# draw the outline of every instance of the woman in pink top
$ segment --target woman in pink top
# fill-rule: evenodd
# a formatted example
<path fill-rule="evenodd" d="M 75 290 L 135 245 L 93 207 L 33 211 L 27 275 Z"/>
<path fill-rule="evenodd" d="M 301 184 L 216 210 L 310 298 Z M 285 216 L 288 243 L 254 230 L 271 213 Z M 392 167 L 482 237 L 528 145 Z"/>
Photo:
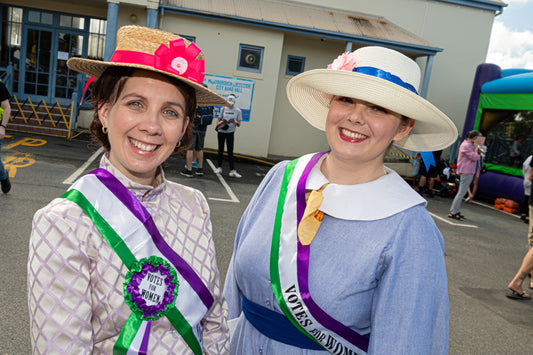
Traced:
<path fill-rule="evenodd" d="M 459 150 L 457 165 L 457 172 L 460 177 L 460 182 L 459 189 L 452 203 L 448 217 L 462 221 L 464 217 L 459 211 L 464 196 L 467 192 L 470 185 L 479 166 L 480 156 L 478 151 L 474 144 L 476 137 L 481 136 L 481 132 L 473 130 L 467 133 L 466 139 L 462 143 Z"/>

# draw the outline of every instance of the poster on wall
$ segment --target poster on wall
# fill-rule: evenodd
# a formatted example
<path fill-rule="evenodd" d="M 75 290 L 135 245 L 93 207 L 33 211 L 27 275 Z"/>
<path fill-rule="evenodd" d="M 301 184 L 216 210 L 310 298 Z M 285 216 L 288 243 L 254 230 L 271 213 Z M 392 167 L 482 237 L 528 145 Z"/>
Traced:
<path fill-rule="evenodd" d="M 214 91 L 223 97 L 227 99 L 229 94 L 234 94 L 236 97 L 236 102 L 235 106 L 241 109 L 242 113 L 242 121 L 249 122 L 253 96 L 254 84 L 253 80 L 205 74 L 205 77 L 203 82 L 210 90 Z M 221 109 L 221 106 L 215 106 L 215 117 L 219 117 Z"/>

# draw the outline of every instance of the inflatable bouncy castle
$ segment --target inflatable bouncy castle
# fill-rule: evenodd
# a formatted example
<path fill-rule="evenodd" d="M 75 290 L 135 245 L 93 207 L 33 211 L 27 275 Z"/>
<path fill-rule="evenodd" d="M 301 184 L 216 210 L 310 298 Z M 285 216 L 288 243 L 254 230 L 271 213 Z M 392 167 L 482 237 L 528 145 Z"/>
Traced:
<path fill-rule="evenodd" d="M 524 197 L 522 169 L 522 163 L 532 153 L 533 137 L 533 70 L 523 69 L 508 69 L 502 70 L 499 66 L 492 64 L 480 64 L 477 69 L 463 131 L 462 140 L 468 131 L 475 129 L 481 131 L 486 138 L 487 153 L 485 157 L 486 173 L 480 176 L 477 197 L 493 202 L 497 198 L 504 198 L 513 200 L 521 203 Z"/>

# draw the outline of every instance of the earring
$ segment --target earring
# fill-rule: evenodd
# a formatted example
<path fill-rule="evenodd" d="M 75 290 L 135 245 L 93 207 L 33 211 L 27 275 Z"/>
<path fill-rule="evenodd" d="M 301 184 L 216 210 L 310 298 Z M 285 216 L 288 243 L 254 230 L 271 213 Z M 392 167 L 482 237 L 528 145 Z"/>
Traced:
<path fill-rule="evenodd" d="M 109 133 L 108 132 L 108 128 L 104 126 L 102 126 L 102 132 L 105 134 Z"/>
<path fill-rule="evenodd" d="M 179 141 L 177 146 L 175 147 L 179 148 L 180 147 L 182 142 L 180 138 L 180 141 Z"/>

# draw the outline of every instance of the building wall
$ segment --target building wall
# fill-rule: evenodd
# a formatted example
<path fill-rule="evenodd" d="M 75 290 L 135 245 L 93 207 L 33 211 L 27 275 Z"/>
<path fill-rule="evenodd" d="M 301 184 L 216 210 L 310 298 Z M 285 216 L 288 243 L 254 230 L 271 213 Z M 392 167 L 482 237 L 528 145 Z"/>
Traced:
<path fill-rule="evenodd" d="M 294 110 L 287 97 L 286 90 L 287 83 L 294 75 L 286 75 L 286 68 L 288 55 L 300 56 L 305 58 L 305 70 L 316 68 L 325 68 L 337 54 L 344 52 L 346 43 L 336 40 L 330 40 L 295 34 L 286 34 L 284 43 L 278 80 L 279 85 L 275 98 L 275 107 L 272 133 L 270 137 L 269 154 L 276 156 L 283 156 L 296 157 L 310 152 L 327 150 L 328 146 L 324 132 L 313 127 Z"/>
<path fill-rule="evenodd" d="M 174 14 L 167 12 L 159 18 L 158 28 L 185 35 L 195 36 L 198 44 L 206 54 L 206 71 L 210 74 L 255 80 L 250 122 L 244 122 L 236 134 L 235 152 L 261 157 L 272 156 L 294 157 L 308 152 L 328 149 L 324 134 L 307 124 L 290 105 L 286 96 L 286 85 L 292 76 L 285 74 L 287 55 L 306 57 L 305 70 L 323 68 L 345 49 L 344 42 L 250 26 L 228 22 Z M 422 0 L 385 0 L 377 1 L 355 0 L 329 0 L 327 5 L 335 8 L 381 16 L 425 39 L 444 51 L 437 54 L 433 64 L 427 98 L 448 115 L 462 132 L 476 66 L 485 61 L 494 15 L 493 11 L 485 10 L 438 1 Z M 107 2 L 102 0 L 73 2 L 26 0 L 24 6 L 89 15 L 103 18 L 107 17 Z M 237 70 L 239 43 L 265 47 L 261 74 Z M 146 7 L 120 4 L 118 27 L 131 24 L 130 15 L 137 14 L 137 25 L 146 25 Z M 217 145 L 216 132 L 210 126 L 206 139 L 206 148 L 216 149 Z M 302 0 L 311 5 L 323 6 L 323 0 Z M 418 61 L 424 71 L 425 60 L 421 57 Z M 4 1 L 18 6 L 19 1 Z M 354 50 L 359 45 L 354 42 Z"/>
<path fill-rule="evenodd" d="M 385 0 L 377 1 L 355 0 L 329 0 L 327 5 L 331 7 L 381 16 L 423 38 L 444 51 L 435 55 L 427 98 L 449 116 L 454 122 L 461 134 L 465 119 L 467 108 L 476 68 L 480 64 L 485 62 L 495 13 L 492 11 L 432 0 Z M 301 0 L 306 3 L 319 6 L 324 2 L 320 0 Z M 424 62 L 420 62 L 423 71 Z"/>
<path fill-rule="evenodd" d="M 278 89 L 278 74 L 280 70 L 280 59 L 284 36 L 282 32 L 230 23 L 171 14 L 160 17 L 160 29 L 184 35 L 195 36 L 197 45 L 204 50 L 206 57 L 206 73 L 222 76 L 254 80 L 254 90 L 251 110 L 250 121 L 242 123 L 235 133 L 235 152 L 254 156 L 265 157 L 269 154 L 269 139 L 271 133 L 275 104 L 274 96 Z M 264 47 L 264 52 L 262 72 L 258 73 L 236 70 L 240 43 Z M 216 133 L 213 125 L 208 128 L 205 144 L 205 148 L 218 148 Z"/>

